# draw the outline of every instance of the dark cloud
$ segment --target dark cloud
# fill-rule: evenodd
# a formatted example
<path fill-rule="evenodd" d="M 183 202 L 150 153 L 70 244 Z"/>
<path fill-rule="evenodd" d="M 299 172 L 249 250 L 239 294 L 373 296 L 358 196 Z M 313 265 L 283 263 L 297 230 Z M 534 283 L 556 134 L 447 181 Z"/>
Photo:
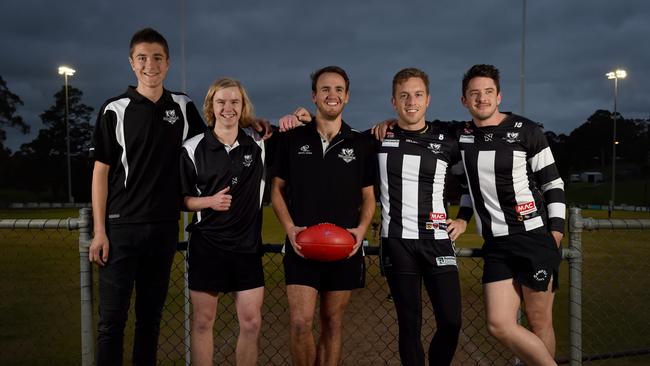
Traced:
<path fill-rule="evenodd" d="M 309 74 L 316 68 L 331 64 L 342 65 L 351 76 L 351 101 L 344 114 L 345 119 L 360 129 L 393 114 L 389 102 L 392 75 L 402 67 L 419 66 L 431 75 L 432 101 L 428 115 L 430 119 L 467 119 L 467 114 L 460 104 L 460 80 L 464 71 L 474 63 L 493 63 L 502 70 L 503 110 L 520 111 L 520 66 L 522 1 L 430 1 L 314 2 L 295 0 L 275 2 L 226 2 L 185 0 L 186 89 L 199 106 L 208 85 L 217 78 L 228 75 L 242 80 L 251 94 L 259 116 L 277 118 L 300 105 L 311 106 Z M 26 104 L 19 111 L 35 132 L 41 127 L 38 115 L 53 103 L 53 94 L 61 87 L 62 79 L 56 73 L 57 65 L 68 63 L 78 71 L 70 83 L 84 91 L 84 102 L 97 109 L 105 99 L 121 92 L 134 78 L 127 61 L 129 38 L 135 30 L 149 25 L 162 32 L 170 41 L 172 66 L 166 85 L 169 89 L 182 89 L 181 28 L 181 1 L 57 1 L 12 0 L 0 3 L 3 19 L 0 47 L 3 51 L 0 73 L 11 88 Z M 622 3 L 604 0 L 574 2 L 557 0 L 527 1 L 526 62 L 526 115 L 545 124 L 548 131 L 568 132 L 583 122 L 597 109 L 611 109 L 613 105 L 613 85 L 603 74 L 619 66 L 628 69 L 629 78 L 620 82 L 619 109 L 624 116 L 648 118 L 650 93 L 644 86 L 645 72 L 650 64 L 650 50 L 646 45 L 650 27 L 650 4 L 641 0 Z M 32 138 L 8 130 L 8 144 L 13 150 Z"/>

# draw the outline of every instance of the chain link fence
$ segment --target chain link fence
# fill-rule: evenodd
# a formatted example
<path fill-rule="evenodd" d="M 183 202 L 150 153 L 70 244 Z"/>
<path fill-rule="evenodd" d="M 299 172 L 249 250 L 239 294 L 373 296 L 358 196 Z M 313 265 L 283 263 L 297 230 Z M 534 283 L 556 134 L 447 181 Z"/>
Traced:
<path fill-rule="evenodd" d="M 4 297 L 0 302 L 0 365 L 55 365 L 92 364 L 97 310 L 92 305 L 97 296 L 96 274 L 87 262 L 89 220 L 82 215 L 81 219 L 55 220 L 0 220 L 0 288 Z M 650 332 L 649 285 L 650 231 L 634 230 L 588 232 L 590 220 L 573 220 L 572 242 L 582 243 L 563 252 L 573 262 L 572 269 L 564 260 L 560 272 L 561 286 L 557 293 L 554 319 L 558 342 L 558 360 L 577 366 L 584 356 L 587 365 L 649 365 Z M 345 319 L 342 358 L 343 365 L 399 365 L 396 316 L 385 280 L 380 273 L 376 247 L 368 247 L 366 288 L 354 291 Z M 481 283 L 482 263 L 478 249 L 462 248 L 458 252 L 462 289 L 463 325 L 453 365 L 514 365 L 515 357 L 488 335 L 485 325 Z M 290 365 L 288 310 L 279 245 L 268 245 L 263 259 L 266 282 L 259 365 Z M 161 326 L 159 361 L 160 365 L 183 365 L 189 362 L 189 323 L 186 317 L 189 312 L 184 272 L 184 251 L 180 250 L 175 258 L 167 303 Z M 232 296 L 221 296 L 215 328 L 215 364 L 233 365 L 238 328 Z M 423 342 L 428 343 L 436 329 L 429 300 L 423 294 Z M 127 325 L 125 341 L 125 359 L 129 364 L 133 338 L 133 313 Z"/>
<path fill-rule="evenodd" d="M 67 230 L 78 228 L 76 222 L 69 226 L 70 220 L 1 220 L 4 225 L 0 231 L 0 365 L 70 365 L 79 364 L 81 359 L 80 286 L 79 251 L 79 232 Z M 11 226 L 24 228 L 14 230 Z"/>
<path fill-rule="evenodd" d="M 572 209 L 571 216 L 572 240 L 581 241 L 582 263 L 581 269 L 582 287 L 582 301 L 580 305 L 582 330 L 582 358 L 587 365 L 650 365 L 650 294 L 650 226 L 650 220 L 628 219 L 604 219 L 582 218 L 580 209 Z"/>

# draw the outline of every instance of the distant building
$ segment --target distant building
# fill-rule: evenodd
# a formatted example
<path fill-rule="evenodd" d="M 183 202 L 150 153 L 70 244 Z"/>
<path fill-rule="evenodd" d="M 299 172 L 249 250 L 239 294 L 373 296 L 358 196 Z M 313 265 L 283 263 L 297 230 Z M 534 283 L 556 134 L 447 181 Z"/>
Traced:
<path fill-rule="evenodd" d="M 581 172 L 579 176 L 581 182 L 592 183 L 598 183 L 603 182 L 603 174 L 600 172 Z M 571 176 L 572 180 L 570 181 L 573 181 L 573 175 Z"/>

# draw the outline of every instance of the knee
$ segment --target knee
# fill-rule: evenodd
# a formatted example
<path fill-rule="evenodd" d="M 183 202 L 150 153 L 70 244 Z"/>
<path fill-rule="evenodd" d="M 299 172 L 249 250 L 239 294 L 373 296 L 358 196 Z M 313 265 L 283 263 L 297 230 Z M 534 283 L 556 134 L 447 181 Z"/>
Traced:
<path fill-rule="evenodd" d="M 240 318 L 240 332 L 246 334 L 252 334 L 256 335 L 259 334 L 261 327 L 261 314 L 258 313 L 254 314 L 247 314 Z"/>
<path fill-rule="evenodd" d="M 511 324 L 507 322 L 501 320 L 495 319 L 488 319 L 487 326 L 488 333 L 495 338 L 499 340 L 502 340 L 506 338 L 510 332 L 511 326 L 517 324 Z"/>
<path fill-rule="evenodd" d="M 125 321 L 112 321 L 100 320 L 97 327 L 98 337 L 101 339 L 108 337 L 119 335 L 123 334 L 125 327 Z"/>
<path fill-rule="evenodd" d="M 109 335 L 122 334 L 124 331 L 128 315 L 126 311 L 100 311 L 100 317 L 97 328 L 98 334 L 103 335 Z"/>
<path fill-rule="evenodd" d="M 192 328 L 193 332 L 204 334 L 202 333 L 212 333 L 212 331 L 216 315 L 216 314 L 195 313 L 192 318 Z"/>
<path fill-rule="evenodd" d="M 447 334 L 453 334 L 458 335 L 460 332 L 462 324 L 462 321 L 460 317 L 456 318 L 450 318 L 442 319 L 437 321 L 437 325 L 438 331 Z"/>
<path fill-rule="evenodd" d="M 313 325 L 313 318 L 309 317 L 301 316 L 292 316 L 290 324 L 291 326 L 291 332 L 296 335 L 300 335 L 308 333 L 311 333 Z"/>
<path fill-rule="evenodd" d="M 343 321 L 343 314 L 336 313 L 332 314 L 323 313 L 321 316 L 321 326 L 328 329 L 330 332 L 334 331 L 338 331 L 342 329 Z"/>
<path fill-rule="evenodd" d="M 534 310 L 527 310 L 526 315 L 529 325 L 533 333 L 537 333 L 546 331 L 552 327 L 552 315 L 544 311 Z"/>

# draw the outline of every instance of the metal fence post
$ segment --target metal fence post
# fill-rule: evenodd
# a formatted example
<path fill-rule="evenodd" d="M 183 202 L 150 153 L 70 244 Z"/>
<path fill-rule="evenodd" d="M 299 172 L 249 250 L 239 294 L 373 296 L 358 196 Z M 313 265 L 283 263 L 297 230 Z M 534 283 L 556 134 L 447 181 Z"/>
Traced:
<path fill-rule="evenodd" d="M 188 277 L 188 271 L 187 260 L 183 260 L 184 264 L 183 268 L 184 270 L 183 276 L 184 280 L 184 295 L 185 299 L 184 304 L 184 325 L 185 331 L 184 335 L 185 353 L 185 365 L 188 366 L 191 364 L 191 335 L 190 312 L 190 303 L 189 301 L 190 297 Z M 182 219 L 183 241 L 188 242 L 189 238 L 189 234 L 186 228 L 189 222 L 189 212 L 183 212 Z"/>
<path fill-rule="evenodd" d="M 570 362 L 570 366 L 578 366 L 582 365 L 582 300 L 581 296 L 582 292 L 582 263 L 583 259 L 582 252 L 582 233 L 584 225 L 583 219 L 581 215 L 581 209 L 576 207 L 571 207 L 569 211 L 569 249 L 568 253 L 570 290 L 569 291 L 569 318 Z"/>
<path fill-rule="evenodd" d="M 91 227 L 92 223 L 91 216 L 91 209 L 87 208 L 82 208 L 79 213 L 80 217 L 79 224 L 79 252 L 80 274 L 81 327 L 82 366 L 92 366 L 94 363 L 94 343 L 93 320 L 93 302 L 92 304 L 93 293 L 92 266 L 88 258 L 91 239 Z"/>

